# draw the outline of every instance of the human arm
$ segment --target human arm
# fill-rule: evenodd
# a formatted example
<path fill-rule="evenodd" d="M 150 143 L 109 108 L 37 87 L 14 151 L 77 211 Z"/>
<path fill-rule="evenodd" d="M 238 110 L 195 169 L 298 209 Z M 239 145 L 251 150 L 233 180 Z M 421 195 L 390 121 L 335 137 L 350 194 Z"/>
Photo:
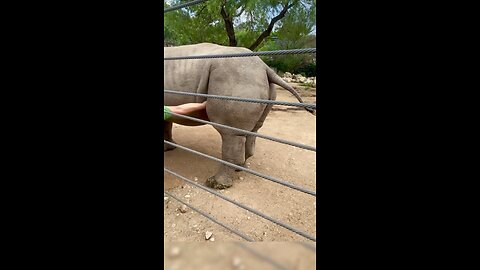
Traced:
<path fill-rule="evenodd" d="M 171 111 L 172 112 L 178 114 L 184 115 L 188 115 L 192 113 L 197 111 L 204 110 L 206 107 L 206 101 L 202 103 L 189 103 L 176 106 L 171 106 L 169 107 Z"/>

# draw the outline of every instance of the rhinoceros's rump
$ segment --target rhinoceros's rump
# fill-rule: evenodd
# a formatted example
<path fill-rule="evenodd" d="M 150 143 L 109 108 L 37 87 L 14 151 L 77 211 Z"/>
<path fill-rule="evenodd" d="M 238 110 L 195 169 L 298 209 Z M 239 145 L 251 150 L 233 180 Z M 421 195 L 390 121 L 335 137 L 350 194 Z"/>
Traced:
<path fill-rule="evenodd" d="M 164 89 L 186 92 L 260 99 L 275 100 L 276 96 L 274 83 L 293 93 L 301 103 L 302 101 L 297 92 L 278 76 L 258 57 L 204 59 L 190 60 L 172 60 L 164 61 Z M 258 132 L 262 125 L 272 106 L 255 103 L 240 102 L 214 99 L 209 99 L 207 103 L 206 112 L 210 121 L 254 132 Z M 246 160 L 253 155 L 256 137 L 248 136 L 230 130 L 215 127 L 222 137 L 222 159 L 235 164 L 243 166 Z M 246 48 L 228 47 L 205 43 L 202 44 L 164 48 L 164 57 L 172 57 L 217 54 L 230 54 L 252 52 Z M 206 182 L 208 186 L 216 188 L 227 188 L 232 186 L 235 169 L 221 164 L 219 171 Z M 165 105 L 177 105 L 194 102 L 203 102 L 207 98 L 168 94 L 164 93 Z M 164 140 L 173 142 L 172 137 L 172 123 L 165 122 Z M 179 124 L 188 125 L 198 125 L 198 123 L 186 121 Z M 164 151 L 173 150 L 172 146 L 164 145 Z"/>

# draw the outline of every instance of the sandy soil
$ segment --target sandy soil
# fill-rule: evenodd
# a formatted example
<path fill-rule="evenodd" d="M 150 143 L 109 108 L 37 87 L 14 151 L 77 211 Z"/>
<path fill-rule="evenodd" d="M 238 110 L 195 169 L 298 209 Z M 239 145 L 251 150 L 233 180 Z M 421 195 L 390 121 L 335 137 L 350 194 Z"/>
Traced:
<path fill-rule="evenodd" d="M 234 186 L 221 192 L 224 195 L 315 236 L 316 232 L 316 201 L 314 196 L 308 195 L 271 182 L 244 172 L 238 172 Z M 299 241 L 313 243 L 306 239 L 204 191 L 188 185 L 169 174 L 164 172 L 165 182 L 165 190 L 242 232 L 257 241 L 276 241 L 280 242 Z M 255 155 L 248 160 L 248 167 L 255 170 L 312 190 L 316 190 L 316 160 L 314 152 L 285 145 L 258 138 Z M 241 238 L 189 209 L 185 214 L 178 210 L 183 205 L 171 199 L 164 203 L 164 238 L 166 242 L 205 242 L 205 232 L 211 231 L 216 242 L 242 240 Z M 273 107 L 277 108 L 269 114 L 260 133 L 314 146 L 316 145 L 316 117 L 303 110 L 287 110 L 281 107 Z M 176 148 L 176 150 L 164 153 L 165 160 L 164 167 L 176 172 L 203 185 L 208 177 L 214 175 L 220 165 L 215 162 Z M 190 127 L 174 125 L 173 133 L 174 139 L 179 144 L 215 157 L 221 158 L 221 141 L 219 133 L 211 126 Z M 315 89 L 298 90 L 308 103 L 316 102 Z M 295 98 L 285 90 L 277 88 L 277 100 L 296 102 Z"/>

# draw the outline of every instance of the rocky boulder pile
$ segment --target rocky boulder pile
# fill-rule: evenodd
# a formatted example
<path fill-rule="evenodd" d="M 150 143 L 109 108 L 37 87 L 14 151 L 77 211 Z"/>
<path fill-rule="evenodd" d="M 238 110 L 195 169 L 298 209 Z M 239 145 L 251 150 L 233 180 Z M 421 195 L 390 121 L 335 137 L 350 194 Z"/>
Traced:
<path fill-rule="evenodd" d="M 289 82 L 297 83 L 313 85 L 313 87 L 316 87 L 316 77 L 305 77 L 300 74 L 292 74 L 288 72 L 285 72 L 283 75 L 282 79 L 285 81 L 291 83 Z"/>

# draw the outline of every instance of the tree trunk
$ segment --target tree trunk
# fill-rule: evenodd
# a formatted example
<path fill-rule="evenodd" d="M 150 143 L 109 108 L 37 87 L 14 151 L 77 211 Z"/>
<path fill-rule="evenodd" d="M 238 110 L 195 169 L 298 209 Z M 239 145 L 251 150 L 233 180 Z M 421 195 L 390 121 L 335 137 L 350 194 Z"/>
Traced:
<path fill-rule="evenodd" d="M 234 29 L 233 20 L 226 12 L 224 6 L 222 6 L 221 9 L 221 14 L 224 21 L 226 30 L 229 40 L 229 46 L 236 47 L 237 45 L 236 36 L 235 38 L 235 33 Z"/>
<path fill-rule="evenodd" d="M 289 4 L 291 5 L 285 5 L 283 9 L 280 13 L 280 14 L 273 18 L 270 23 L 266 30 L 265 30 L 249 48 L 249 49 L 253 51 L 262 43 L 264 39 L 268 37 L 271 33 L 275 24 L 280 20 L 285 17 L 286 14 L 288 10 L 294 6 L 294 4 Z"/>

